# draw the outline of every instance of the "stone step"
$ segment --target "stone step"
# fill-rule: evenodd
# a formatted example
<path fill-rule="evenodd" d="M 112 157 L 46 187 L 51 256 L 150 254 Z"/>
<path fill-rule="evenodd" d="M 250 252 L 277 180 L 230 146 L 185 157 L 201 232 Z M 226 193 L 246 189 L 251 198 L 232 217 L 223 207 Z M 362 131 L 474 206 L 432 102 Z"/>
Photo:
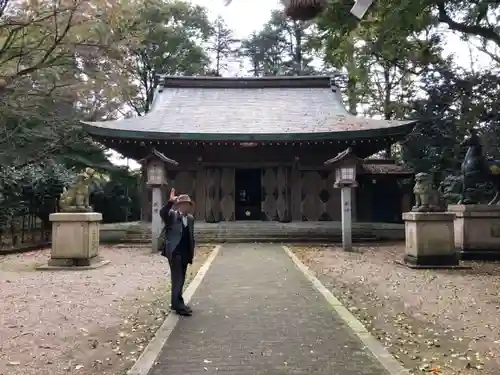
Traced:
<path fill-rule="evenodd" d="M 247 235 L 240 233 L 211 234 L 207 233 L 205 234 L 198 234 L 195 238 L 198 243 L 221 242 L 283 242 L 287 243 L 292 242 L 342 242 L 342 238 L 341 235 L 333 235 L 323 236 L 319 235 L 311 236 L 284 234 L 286 235 L 272 234 L 268 235 L 262 234 L 255 234 Z M 151 243 L 151 235 L 147 236 L 128 234 L 126 238 L 126 242 L 137 243 Z M 363 235 L 353 235 L 352 242 L 368 242 L 377 240 L 377 236 Z"/>
<path fill-rule="evenodd" d="M 216 242 L 283 242 L 287 243 L 298 242 L 341 242 L 341 224 L 336 222 L 294 222 L 290 223 L 268 222 L 224 222 L 213 224 L 200 222 L 195 225 L 195 237 L 199 243 Z M 102 224 L 101 229 L 101 241 L 107 243 L 151 243 L 150 225 L 146 223 L 124 223 L 122 224 Z M 400 224 L 376 223 L 353 223 L 352 233 L 353 241 L 359 242 L 379 240 L 404 240 L 404 225 Z"/>

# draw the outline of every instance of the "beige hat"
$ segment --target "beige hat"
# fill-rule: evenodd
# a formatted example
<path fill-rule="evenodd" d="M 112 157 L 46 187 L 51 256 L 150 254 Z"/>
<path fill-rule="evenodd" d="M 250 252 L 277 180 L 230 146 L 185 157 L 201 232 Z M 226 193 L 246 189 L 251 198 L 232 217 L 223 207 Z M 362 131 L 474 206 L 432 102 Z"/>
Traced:
<path fill-rule="evenodd" d="M 194 204 L 188 194 L 182 194 L 178 196 L 175 203 L 177 204 L 182 203 L 188 203 L 192 205 Z"/>

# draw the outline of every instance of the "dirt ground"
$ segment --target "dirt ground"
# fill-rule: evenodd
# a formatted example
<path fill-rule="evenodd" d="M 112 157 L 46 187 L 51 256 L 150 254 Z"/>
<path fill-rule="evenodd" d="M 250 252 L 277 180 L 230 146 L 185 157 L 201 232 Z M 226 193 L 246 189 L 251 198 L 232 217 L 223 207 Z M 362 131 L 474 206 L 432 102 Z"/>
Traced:
<path fill-rule="evenodd" d="M 151 254 L 148 247 L 127 246 L 101 246 L 100 255 L 111 261 L 110 265 L 98 269 L 86 271 L 36 271 L 36 266 L 46 263 L 50 255 L 50 250 L 0 256 L 0 375 L 88 375 L 93 374 L 122 375 L 131 367 L 163 321 L 169 310 L 168 262 L 158 254 Z M 190 280 L 204 262 L 213 246 L 197 247 L 197 254 L 193 266 L 188 269 Z"/>
<path fill-rule="evenodd" d="M 317 246 L 295 246 L 291 248 L 307 266 L 316 272 L 317 276 L 388 349 L 404 366 L 415 374 L 427 373 L 448 375 L 463 374 L 500 375 L 500 263 L 463 262 L 472 269 L 450 270 L 414 270 L 397 264 L 394 260 L 402 260 L 404 253 L 404 243 L 379 245 L 361 245 L 356 248 L 356 252 L 348 253 L 337 247 Z"/>

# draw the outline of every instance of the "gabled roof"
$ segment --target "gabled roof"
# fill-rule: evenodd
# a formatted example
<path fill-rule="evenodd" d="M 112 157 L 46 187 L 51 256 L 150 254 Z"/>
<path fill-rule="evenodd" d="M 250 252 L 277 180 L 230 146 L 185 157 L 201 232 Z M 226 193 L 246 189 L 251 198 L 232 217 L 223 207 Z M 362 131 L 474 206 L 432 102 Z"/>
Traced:
<path fill-rule="evenodd" d="M 155 148 L 153 148 L 148 156 L 138 161 L 142 164 L 147 164 L 152 158 L 156 158 L 160 160 L 166 164 L 177 166 L 180 164 L 176 161 L 167 157 L 162 153 Z"/>
<path fill-rule="evenodd" d="M 165 77 L 164 85 L 157 92 L 155 100 L 149 113 L 140 117 L 101 122 L 86 122 L 85 129 L 92 135 L 107 137 L 155 140 L 224 140 L 237 141 L 260 140 L 264 141 L 281 140 L 304 140 L 351 139 L 387 136 L 403 136 L 410 132 L 415 121 L 374 120 L 357 117 L 349 114 L 343 104 L 339 89 L 331 84 L 330 78 L 326 76 L 304 77 L 256 77 L 237 78 L 215 77 Z"/>
<path fill-rule="evenodd" d="M 343 161 L 347 161 L 348 160 L 352 161 L 356 164 L 363 164 L 364 160 L 364 159 L 357 157 L 353 152 L 351 147 L 350 147 L 345 150 L 341 152 L 336 156 L 324 162 L 324 165 L 334 166 Z"/>

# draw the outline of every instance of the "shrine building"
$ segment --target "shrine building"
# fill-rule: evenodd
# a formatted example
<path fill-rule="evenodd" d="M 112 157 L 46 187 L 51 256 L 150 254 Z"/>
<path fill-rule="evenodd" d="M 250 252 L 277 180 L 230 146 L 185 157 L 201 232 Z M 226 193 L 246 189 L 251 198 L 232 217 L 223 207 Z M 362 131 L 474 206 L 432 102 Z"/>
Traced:
<path fill-rule="evenodd" d="M 195 202 L 195 215 L 197 220 L 212 223 L 223 221 L 261 220 L 287 222 L 292 221 L 341 221 L 340 191 L 334 187 L 335 172 L 323 163 L 349 147 L 357 157 L 365 159 L 357 173 L 358 187 L 353 190 L 354 220 L 361 222 L 401 222 L 401 214 L 411 207 L 411 191 L 402 187 L 402 181 L 409 178 L 411 174 L 393 161 L 370 159 L 376 153 L 405 138 L 415 125 L 413 121 L 378 120 L 358 117 L 348 113 L 342 102 L 340 91 L 327 76 L 307 76 L 303 77 L 250 77 L 240 78 L 212 77 L 165 77 L 162 85 L 158 88 L 150 111 L 143 116 L 109 121 L 85 123 L 84 128 L 95 140 L 131 159 L 140 160 L 147 157 L 155 149 L 180 165 L 166 167 L 170 188 L 175 188 L 177 193 L 188 193 Z"/>

